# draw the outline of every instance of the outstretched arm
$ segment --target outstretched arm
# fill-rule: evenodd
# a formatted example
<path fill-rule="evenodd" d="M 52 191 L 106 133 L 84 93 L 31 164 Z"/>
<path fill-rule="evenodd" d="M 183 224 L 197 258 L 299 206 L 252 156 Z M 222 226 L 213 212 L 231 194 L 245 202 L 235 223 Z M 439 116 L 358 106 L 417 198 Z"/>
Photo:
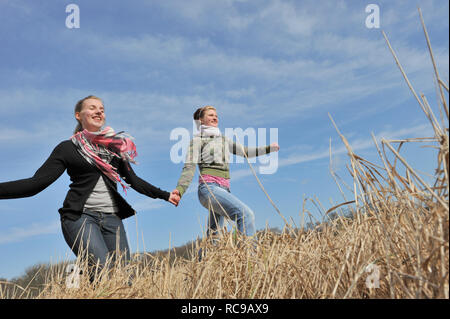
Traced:
<path fill-rule="evenodd" d="M 275 152 L 279 151 L 280 147 L 279 147 L 278 143 L 275 142 L 271 144 L 266 146 L 256 147 L 250 147 L 244 146 L 229 139 L 229 148 L 232 153 L 236 155 L 249 157 L 249 158 L 267 154 L 271 152 Z"/>
<path fill-rule="evenodd" d="M 62 151 L 62 147 L 60 143 L 53 151 L 49 157 L 41 167 L 36 172 L 31 178 L 29 178 L 8 182 L 0 183 L 0 199 L 8 199 L 30 197 L 35 195 L 45 189 L 62 175 L 66 168 Z"/>
<path fill-rule="evenodd" d="M 164 200 L 169 201 L 170 197 L 170 193 L 159 188 L 151 184 L 137 176 L 129 163 L 121 160 L 121 164 L 119 172 L 121 176 L 124 180 L 127 183 L 135 190 L 140 193 L 153 198 L 159 198 Z"/>
<path fill-rule="evenodd" d="M 131 166 L 128 162 L 120 161 L 122 162 L 120 170 L 120 173 L 123 179 L 135 190 L 140 193 L 148 196 L 152 198 L 159 198 L 168 201 L 174 205 L 178 207 L 179 196 L 173 193 L 169 193 L 149 183 L 137 176 Z"/>

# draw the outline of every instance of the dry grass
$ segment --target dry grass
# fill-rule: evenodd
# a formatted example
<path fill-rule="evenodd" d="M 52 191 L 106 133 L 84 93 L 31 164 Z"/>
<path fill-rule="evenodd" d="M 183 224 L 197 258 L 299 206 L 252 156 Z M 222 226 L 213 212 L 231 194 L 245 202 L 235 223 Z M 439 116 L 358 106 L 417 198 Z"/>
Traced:
<path fill-rule="evenodd" d="M 200 241 L 192 250 L 192 259 L 165 256 L 158 258 L 151 255 L 145 255 L 126 266 L 114 267 L 111 272 L 93 285 L 89 284 L 87 276 L 81 275 L 79 288 L 67 288 L 65 271 L 55 272 L 39 298 L 392 298 L 448 298 L 448 219 L 445 212 L 437 205 L 428 209 L 423 207 L 384 202 L 387 210 L 376 212 L 368 212 L 357 219 L 339 217 L 321 229 L 295 233 L 286 228 L 282 234 L 267 232 L 260 233 L 256 247 L 249 241 L 232 233 L 226 233 L 216 245 L 206 241 Z M 379 267 L 379 288 L 367 288 L 366 281 L 375 271 L 366 272 L 367 266 L 373 263 Z M 199 246 L 207 250 L 206 256 L 199 262 L 196 253 Z M 135 277 L 132 286 L 127 285 L 130 274 Z"/>
<path fill-rule="evenodd" d="M 219 241 L 214 244 L 206 240 L 197 241 L 192 246 L 190 259 L 167 255 L 156 257 L 149 254 L 137 255 L 129 265 L 115 265 L 109 273 L 99 277 L 95 284 L 90 284 L 86 275 L 81 275 L 79 288 L 68 288 L 66 284 L 67 275 L 63 266 L 50 272 L 46 286 L 37 298 L 398 298 L 449 298 L 449 220 L 448 199 L 449 151 L 448 108 L 444 95 L 448 89 L 435 69 L 440 95 L 439 108 L 442 120 L 438 122 L 425 97 L 420 98 L 410 86 L 413 93 L 434 131 L 435 136 L 422 139 L 407 139 L 399 141 L 373 141 L 380 157 L 380 164 L 374 164 L 355 154 L 345 137 L 337 130 L 348 150 L 350 164 L 348 168 L 353 180 L 353 199 L 329 209 L 327 213 L 335 212 L 339 206 L 350 205 L 353 215 L 352 219 L 340 215 L 315 229 L 306 231 L 287 225 L 281 235 L 267 231 L 259 233 L 254 242 L 233 233 L 224 233 Z M 428 185 L 400 154 L 401 148 L 410 143 L 425 143 L 437 149 L 437 166 L 433 185 Z M 387 42 L 405 79 L 409 82 L 389 42 Z M 199 262 L 197 252 L 199 248 L 207 251 L 206 256 Z M 128 286 L 129 276 L 133 276 L 133 284 Z M 78 260 L 79 267 L 85 269 L 82 261 Z"/>

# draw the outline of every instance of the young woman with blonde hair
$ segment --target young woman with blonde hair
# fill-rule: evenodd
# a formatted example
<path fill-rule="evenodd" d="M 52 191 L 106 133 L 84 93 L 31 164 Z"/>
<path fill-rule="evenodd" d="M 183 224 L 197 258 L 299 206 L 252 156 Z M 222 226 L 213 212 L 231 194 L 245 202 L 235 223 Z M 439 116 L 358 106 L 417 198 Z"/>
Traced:
<path fill-rule="evenodd" d="M 135 211 L 118 192 L 117 183 L 121 185 L 124 191 L 130 186 L 136 191 L 149 197 L 162 199 L 178 205 L 179 196 L 160 189 L 150 184 L 137 176 L 130 165 L 137 154 L 135 145 L 131 138 L 122 132 L 117 133 L 110 127 L 102 128 L 106 121 L 104 105 L 100 98 L 91 95 L 80 100 L 76 105 L 74 114 L 78 124 L 72 137 L 56 146 L 50 156 L 31 178 L 0 183 L 0 199 L 7 199 L 29 197 L 41 192 L 60 177 L 66 169 L 72 182 L 62 206 L 59 210 L 62 230 L 66 242 L 77 256 L 82 252 L 87 252 L 92 271 L 94 265 L 98 264 L 100 270 L 106 262 L 108 257 L 117 251 L 122 253 L 127 262 L 130 258 L 130 253 L 125 231 L 122 220 L 135 214 Z M 91 282 L 95 273 L 90 272 Z"/>

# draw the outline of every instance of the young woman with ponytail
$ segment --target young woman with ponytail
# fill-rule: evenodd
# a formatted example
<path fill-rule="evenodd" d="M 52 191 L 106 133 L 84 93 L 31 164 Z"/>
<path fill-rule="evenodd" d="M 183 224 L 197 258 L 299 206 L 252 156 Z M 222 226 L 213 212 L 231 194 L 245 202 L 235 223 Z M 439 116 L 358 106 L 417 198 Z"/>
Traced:
<path fill-rule="evenodd" d="M 253 211 L 230 191 L 229 154 L 230 152 L 236 155 L 250 157 L 263 155 L 280 149 L 277 143 L 260 147 L 245 147 L 236 143 L 222 135 L 218 127 L 219 122 L 216 110 L 213 106 L 206 106 L 197 109 L 193 116 L 199 132 L 191 141 L 183 169 L 174 193 L 178 194 L 181 198 L 191 183 L 198 164 L 200 172 L 199 176 L 198 197 L 201 204 L 209 211 L 207 235 L 216 235 L 218 227 L 222 227 L 225 216 L 236 223 L 238 231 L 247 236 L 252 236 L 256 233 L 255 224 L 255 217 Z"/>

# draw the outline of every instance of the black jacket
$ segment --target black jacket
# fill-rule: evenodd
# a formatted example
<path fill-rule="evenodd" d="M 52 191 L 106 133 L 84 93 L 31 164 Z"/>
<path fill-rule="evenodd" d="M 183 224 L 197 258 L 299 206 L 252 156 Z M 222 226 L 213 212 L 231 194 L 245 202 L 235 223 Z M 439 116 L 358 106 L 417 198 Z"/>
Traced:
<path fill-rule="evenodd" d="M 66 169 L 72 183 L 69 186 L 69 190 L 63 203 L 63 207 L 58 210 L 60 214 L 70 219 L 75 220 L 79 218 L 82 212 L 85 203 L 95 186 L 100 176 L 102 175 L 108 188 L 110 189 L 119 208 L 118 216 L 123 219 L 134 215 L 136 212 L 117 191 L 117 184 L 102 174 L 98 168 L 87 162 L 77 150 L 75 145 L 69 139 L 60 143 L 53 151 L 50 156 L 31 178 L 8 182 L 0 183 L 0 199 L 7 199 L 29 197 L 39 193 L 55 181 L 63 174 Z M 150 184 L 137 176 L 134 172 L 129 163 L 118 158 L 114 158 L 111 164 L 118 169 L 119 174 L 125 182 L 138 192 L 153 198 L 159 198 L 168 201 L 170 193 L 162 190 Z"/>

